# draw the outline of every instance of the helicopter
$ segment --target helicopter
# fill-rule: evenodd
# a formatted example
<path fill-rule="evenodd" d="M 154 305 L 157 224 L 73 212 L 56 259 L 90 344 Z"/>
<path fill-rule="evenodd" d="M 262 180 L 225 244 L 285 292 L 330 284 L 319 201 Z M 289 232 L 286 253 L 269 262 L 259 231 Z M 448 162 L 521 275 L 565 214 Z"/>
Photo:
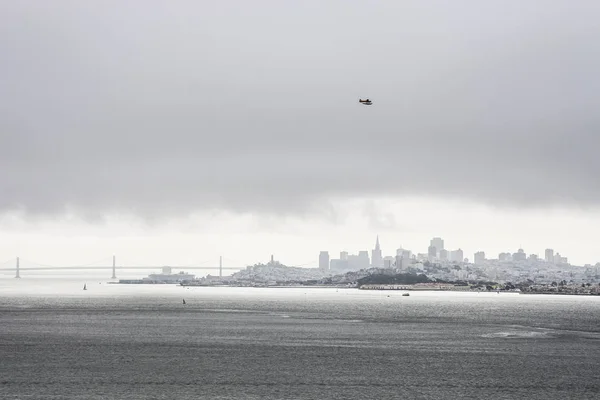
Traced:
<path fill-rule="evenodd" d="M 362 100 L 364 99 L 359 99 L 359 103 L 363 104 L 364 105 L 372 105 L 372 101 L 370 99 Z"/>

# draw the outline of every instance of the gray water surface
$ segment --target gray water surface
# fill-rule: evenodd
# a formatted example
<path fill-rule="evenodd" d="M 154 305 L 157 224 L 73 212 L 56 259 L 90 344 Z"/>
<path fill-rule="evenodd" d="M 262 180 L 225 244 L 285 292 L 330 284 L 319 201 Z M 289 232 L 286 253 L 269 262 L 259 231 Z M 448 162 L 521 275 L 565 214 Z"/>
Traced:
<path fill-rule="evenodd" d="M 185 288 L 167 285 L 112 285 L 88 282 L 88 291 L 81 291 L 80 282 L 10 282 L 0 281 L 0 398 L 5 399 L 382 399 L 478 399 L 482 398 L 575 399 L 600 398 L 600 297 L 573 296 L 536 296 L 488 293 L 414 292 L 403 298 L 400 292 L 379 292 L 342 289 Z"/>

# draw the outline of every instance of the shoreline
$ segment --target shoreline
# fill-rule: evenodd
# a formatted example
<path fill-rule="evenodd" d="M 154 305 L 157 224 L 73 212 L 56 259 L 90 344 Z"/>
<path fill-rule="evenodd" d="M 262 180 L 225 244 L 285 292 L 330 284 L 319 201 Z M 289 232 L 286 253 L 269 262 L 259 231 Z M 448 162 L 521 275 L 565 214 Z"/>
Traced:
<path fill-rule="evenodd" d="M 600 293 L 570 293 L 549 291 L 539 292 L 522 291 L 470 290 L 456 290 L 445 288 L 366 288 L 330 285 L 267 285 L 263 286 L 259 285 L 201 285 L 176 283 L 124 282 L 107 282 L 107 284 L 128 285 L 172 285 L 184 287 L 210 287 L 215 288 L 219 287 L 238 288 L 293 289 L 305 289 L 309 288 L 320 289 L 344 289 L 348 290 L 353 289 L 359 290 L 384 291 L 423 292 L 451 292 L 474 293 L 496 293 L 532 295 L 560 295 L 583 296 L 600 296 Z"/>

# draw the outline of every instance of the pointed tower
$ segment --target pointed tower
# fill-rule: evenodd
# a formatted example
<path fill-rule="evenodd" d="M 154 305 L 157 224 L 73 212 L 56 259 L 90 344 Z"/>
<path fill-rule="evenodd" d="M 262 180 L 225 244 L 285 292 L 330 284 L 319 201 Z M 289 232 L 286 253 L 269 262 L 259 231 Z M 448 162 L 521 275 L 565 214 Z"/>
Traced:
<path fill-rule="evenodd" d="M 371 260 L 372 264 L 372 267 L 376 268 L 380 268 L 383 267 L 383 260 L 381 248 L 380 249 L 379 237 L 377 236 L 375 248 L 372 252 Z"/>

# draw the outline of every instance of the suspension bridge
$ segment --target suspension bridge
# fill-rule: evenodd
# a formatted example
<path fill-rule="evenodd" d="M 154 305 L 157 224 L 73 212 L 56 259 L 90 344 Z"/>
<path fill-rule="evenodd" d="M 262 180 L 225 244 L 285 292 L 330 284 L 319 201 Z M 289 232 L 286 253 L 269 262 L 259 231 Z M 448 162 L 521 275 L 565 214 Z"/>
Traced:
<path fill-rule="evenodd" d="M 21 278 L 24 272 L 57 271 L 66 270 L 81 271 L 104 270 L 112 270 L 112 274 L 111 279 L 117 279 L 117 271 L 134 270 L 151 270 L 155 269 L 160 270 L 165 267 L 182 270 L 206 270 L 219 271 L 219 276 L 223 277 L 223 271 L 239 271 L 246 268 L 249 265 L 253 265 L 256 263 L 244 263 L 219 257 L 218 263 L 209 260 L 197 263 L 186 265 L 150 265 L 139 263 L 136 265 L 118 265 L 116 261 L 116 256 L 112 256 L 112 265 L 108 263 L 109 258 L 92 262 L 92 263 L 76 265 L 50 265 L 24 260 L 19 257 L 0 263 L 0 272 L 14 272 L 16 278 Z M 315 264 L 313 262 L 292 266 L 295 267 L 304 267 Z M 228 262 L 227 266 L 224 265 L 224 261 Z M 270 261 L 274 263 L 272 255 Z"/>
<path fill-rule="evenodd" d="M 187 265 L 160 265 L 162 266 L 144 264 L 132 265 L 118 265 L 114 255 L 112 258 L 112 265 L 106 263 L 107 259 L 101 260 L 101 262 L 96 261 L 92 263 L 76 265 L 50 265 L 24 260 L 19 257 L 13 260 L 9 260 L 0 264 L 0 272 L 8 272 L 13 271 L 15 274 L 15 278 L 22 278 L 23 272 L 32 271 L 49 271 L 72 270 L 81 271 L 104 270 L 112 270 L 112 275 L 111 279 L 117 279 L 117 271 L 132 270 L 144 270 L 161 269 L 167 266 L 175 269 L 198 270 L 218 270 L 221 277 L 224 270 L 237 271 L 244 269 L 246 266 L 223 266 L 223 257 L 220 257 L 218 264 L 208 261 Z M 245 265 L 242 262 L 235 265 Z M 9 264 L 13 264 L 12 268 Z"/>

